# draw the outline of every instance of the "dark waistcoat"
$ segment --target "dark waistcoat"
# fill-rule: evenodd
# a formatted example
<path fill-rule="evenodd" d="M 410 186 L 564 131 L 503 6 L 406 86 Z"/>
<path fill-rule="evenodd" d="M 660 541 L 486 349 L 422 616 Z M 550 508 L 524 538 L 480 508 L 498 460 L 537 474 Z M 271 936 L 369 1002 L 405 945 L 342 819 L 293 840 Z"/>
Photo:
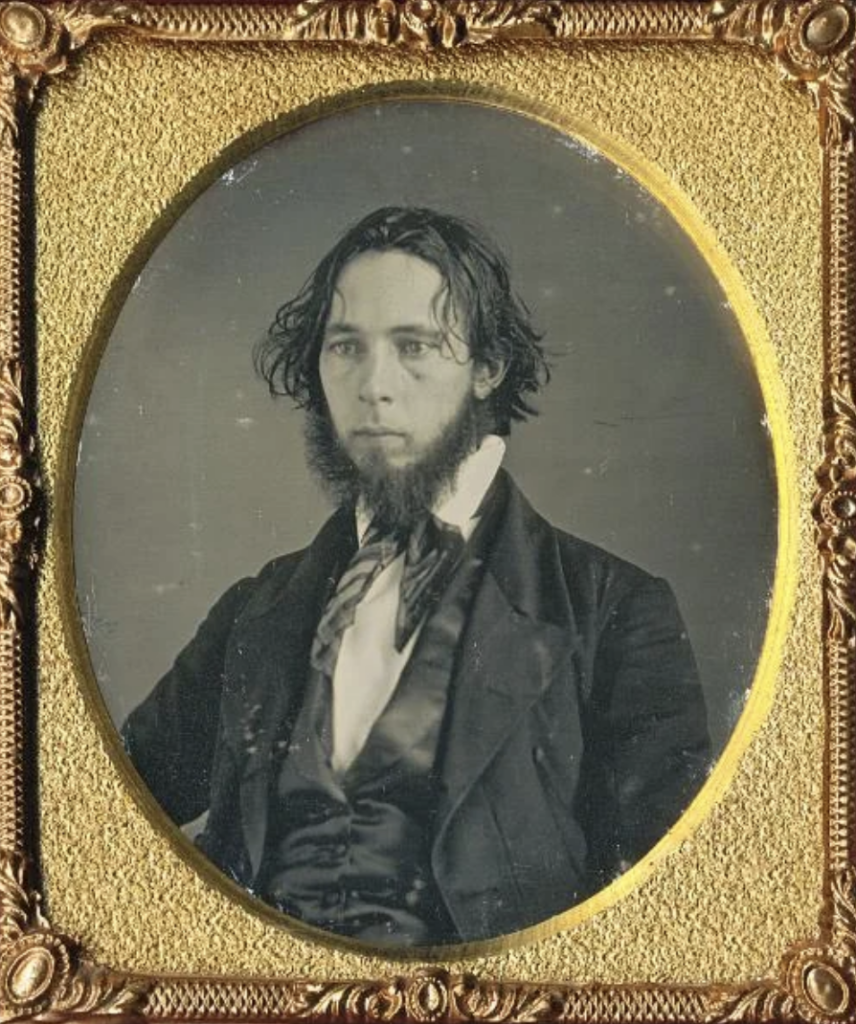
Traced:
<path fill-rule="evenodd" d="M 440 744 L 457 650 L 480 574 L 477 537 L 437 608 L 428 617 L 391 699 L 373 727 L 361 752 L 344 774 L 331 769 L 331 683 L 322 673 L 311 673 L 304 702 L 292 731 L 284 759 L 275 773 L 271 799 L 271 828 L 257 887 L 265 900 L 314 926 L 370 942 L 426 946 L 459 940 L 434 880 L 430 860 L 440 793 Z"/>

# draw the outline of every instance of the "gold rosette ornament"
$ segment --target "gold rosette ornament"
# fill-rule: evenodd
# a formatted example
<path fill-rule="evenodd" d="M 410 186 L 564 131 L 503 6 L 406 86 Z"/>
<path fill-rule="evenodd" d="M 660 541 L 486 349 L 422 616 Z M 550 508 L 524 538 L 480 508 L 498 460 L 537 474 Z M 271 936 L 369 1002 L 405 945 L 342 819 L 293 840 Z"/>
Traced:
<path fill-rule="evenodd" d="M 422 1022 L 432 1022 L 445 1019 L 449 1004 L 449 991 L 448 982 L 445 977 L 427 973 L 421 976 L 417 975 L 405 989 L 405 1010 L 408 1018 Z"/>
<path fill-rule="evenodd" d="M 49 932 L 36 931 L 26 934 L 4 949 L 0 958 L 0 1021 L 9 1021 L 22 1016 L 32 1016 L 42 1013 L 51 1006 L 57 993 L 65 987 L 71 972 L 71 963 L 69 953 L 63 941 L 57 936 Z"/>
<path fill-rule="evenodd" d="M 787 0 L 715 0 L 710 9 L 714 34 L 728 41 L 750 43 L 772 54 L 784 78 L 801 86 L 811 95 L 820 114 L 821 139 L 828 146 L 840 145 L 852 132 L 856 113 L 852 86 L 856 19 L 852 5 L 836 0 L 815 0 L 809 3 L 796 4 Z"/>
<path fill-rule="evenodd" d="M 794 996 L 795 1008 L 800 1019 L 816 1024 L 827 1024 L 832 1021 L 853 1021 L 856 1008 L 856 975 L 852 958 L 827 949 L 810 947 L 795 956 L 790 965 L 788 987 Z"/>
<path fill-rule="evenodd" d="M 42 6 L 18 0 L 0 4 L 0 84 L 7 87 L 0 92 L 0 127 L 17 134 L 16 99 L 28 105 L 32 102 L 37 84 L 43 75 L 54 75 L 66 69 L 69 54 L 83 46 L 94 29 L 120 23 L 129 16 L 129 9 L 123 5 L 105 0 L 73 0 Z"/>

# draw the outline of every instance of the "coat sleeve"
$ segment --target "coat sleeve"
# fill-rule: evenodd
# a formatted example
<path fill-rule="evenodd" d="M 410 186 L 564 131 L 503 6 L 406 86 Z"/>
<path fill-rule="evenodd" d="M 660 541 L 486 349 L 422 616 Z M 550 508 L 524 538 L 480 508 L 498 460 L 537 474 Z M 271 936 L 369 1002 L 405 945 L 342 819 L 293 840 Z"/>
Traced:
<path fill-rule="evenodd" d="M 590 858 L 599 884 L 605 884 L 637 861 L 669 831 L 694 797 L 709 771 L 711 753 L 704 698 L 691 646 L 672 591 L 663 580 L 645 576 L 611 605 L 601 626 L 586 724 L 587 770 L 582 793 L 590 843 Z"/>
<path fill-rule="evenodd" d="M 215 604 L 191 641 L 178 656 L 172 668 L 158 683 L 152 692 L 128 717 L 120 732 L 129 757 L 153 796 L 176 823 L 184 824 L 195 819 L 209 808 L 212 767 L 220 723 L 220 710 L 226 646 L 236 618 L 245 603 L 254 581 L 249 579 L 236 583 Z"/>

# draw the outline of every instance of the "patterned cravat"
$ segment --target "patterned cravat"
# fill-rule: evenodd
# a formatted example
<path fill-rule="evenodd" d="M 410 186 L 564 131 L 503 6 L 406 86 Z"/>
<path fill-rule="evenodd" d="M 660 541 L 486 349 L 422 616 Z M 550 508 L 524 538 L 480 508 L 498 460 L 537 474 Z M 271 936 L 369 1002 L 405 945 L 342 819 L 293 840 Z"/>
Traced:
<path fill-rule="evenodd" d="M 412 529 L 407 545 L 405 565 L 400 588 L 399 602 L 396 620 L 395 645 L 398 651 L 402 650 L 421 621 L 433 608 L 449 581 L 459 562 L 464 545 L 463 537 L 459 529 L 430 514 Z"/>
<path fill-rule="evenodd" d="M 373 525 L 369 529 L 363 543 L 354 554 L 326 607 L 316 630 L 311 652 L 312 667 L 332 680 L 344 632 L 353 624 L 358 606 L 379 574 L 396 558 L 403 548 L 406 538 L 397 534 L 384 534 Z"/>
<path fill-rule="evenodd" d="M 406 548 L 406 558 L 400 587 L 395 629 L 395 645 L 398 652 L 404 648 L 418 625 L 436 602 L 458 563 L 464 543 L 460 530 L 428 514 L 411 531 L 409 538 L 401 534 L 383 534 L 373 524 L 369 529 L 364 542 L 351 559 L 324 611 L 315 633 L 311 653 L 312 667 L 332 680 L 344 633 L 354 622 L 358 606 L 382 571 Z"/>

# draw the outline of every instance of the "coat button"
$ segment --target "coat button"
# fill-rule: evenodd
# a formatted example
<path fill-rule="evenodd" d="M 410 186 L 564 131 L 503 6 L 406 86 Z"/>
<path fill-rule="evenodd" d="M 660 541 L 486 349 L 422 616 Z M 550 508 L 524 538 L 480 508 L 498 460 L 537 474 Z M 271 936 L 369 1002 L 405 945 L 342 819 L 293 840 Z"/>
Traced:
<path fill-rule="evenodd" d="M 322 896 L 320 901 L 323 909 L 329 910 L 339 905 L 342 900 L 342 893 L 337 889 L 332 889 L 326 891 Z"/>

